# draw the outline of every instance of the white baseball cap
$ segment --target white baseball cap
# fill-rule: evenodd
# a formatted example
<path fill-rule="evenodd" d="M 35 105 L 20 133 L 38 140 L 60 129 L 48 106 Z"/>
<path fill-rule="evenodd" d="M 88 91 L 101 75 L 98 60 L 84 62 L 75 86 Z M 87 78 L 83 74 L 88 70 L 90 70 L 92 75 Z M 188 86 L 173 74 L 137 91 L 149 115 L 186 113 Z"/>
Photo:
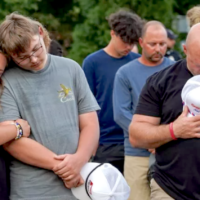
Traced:
<path fill-rule="evenodd" d="M 182 100 L 185 106 L 186 105 L 189 109 L 189 111 L 192 116 L 200 115 L 200 75 L 196 75 L 188 80 L 184 86 L 181 94 Z"/>
<path fill-rule="evenodd" d="M 72 188 L 72 192 L 75 197 L 80 200 L 127 200 L 130 194 L 130 188 L 127 183 L 120 171 L 109 163 L 99 164 L 101 163 L 92 163 L 92 162 L 84 165 L 80 173 L 85 182 L 82 186 L 76 188 Z"/>

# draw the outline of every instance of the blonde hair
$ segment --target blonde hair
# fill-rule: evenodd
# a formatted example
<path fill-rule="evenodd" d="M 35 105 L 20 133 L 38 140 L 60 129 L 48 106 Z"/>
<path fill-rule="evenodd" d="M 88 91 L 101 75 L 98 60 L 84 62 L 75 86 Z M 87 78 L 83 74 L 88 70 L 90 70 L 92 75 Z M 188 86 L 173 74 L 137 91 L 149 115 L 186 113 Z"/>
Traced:
<path fill-rule="evenodd" d="M 187 16 L 189 20 L 189 26 L 191 27 L 196 24 L 200 22 L 200 6 L 196 6 L 187 11 L 186 17 Z"/>
<path fill-rule="evenodd" d="M 4 53 L 5 54 L 9 55 L 12 53 L 19 55 L 19 53 L 25 52 L 26 48 L 28 48 L 32 39 L 35 35 L 39 34 L 39 28 L 41 28 L 43 32 L 44 36 L 43 39 L 47 50 L 47 52 L 49 47 L 51 39 L 50 41 L 48 32 L 41 23 L 28 17 L 16 13 L 12 13 L 8 15 L 7 14 L 6 18 L 0 26 L 0 44 L 1 48 Z"/>

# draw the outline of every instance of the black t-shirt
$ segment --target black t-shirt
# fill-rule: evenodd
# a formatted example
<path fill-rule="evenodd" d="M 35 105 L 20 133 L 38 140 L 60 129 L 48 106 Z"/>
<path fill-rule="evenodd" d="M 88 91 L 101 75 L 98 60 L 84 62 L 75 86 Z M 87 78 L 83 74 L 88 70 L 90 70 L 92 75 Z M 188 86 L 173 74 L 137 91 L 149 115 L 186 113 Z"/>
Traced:
<path fill-rule="evenodd" d="M 1 145 L 0 147 L 0 200 L 8 200 L 9 198 L 8 199 L 9 189 L 9 167 L 8 169 L 9 155 L 4 150 Z"/>
<path fill-rule="evenodd" d="M 154 178 L 161 188 L 172 197 L 177 200 L 200 200 L 200 139 L 179 139 L 165 144 L 156 149 L 156 160 Z M 155 74 L 148 79 L 146 84 L 143 89 L 139 100 L 137 108 L 135 113 L 149 116 L 160 117 L 161 119 L 161 124 L 168 124 L 173 121 L 182 113 L 183 107 L 181 96 L 182 89 L 187 80 L 192 77 L 192 75 L 187 68 L 186 64 L 186 60 L 182 60 L 169 67 Z"/>

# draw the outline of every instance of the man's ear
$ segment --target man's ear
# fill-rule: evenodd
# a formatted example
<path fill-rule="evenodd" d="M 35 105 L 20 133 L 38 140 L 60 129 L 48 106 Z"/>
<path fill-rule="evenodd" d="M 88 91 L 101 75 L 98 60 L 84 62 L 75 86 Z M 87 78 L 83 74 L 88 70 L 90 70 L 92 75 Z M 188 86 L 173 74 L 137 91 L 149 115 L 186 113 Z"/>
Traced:
<path fill-rule="evenodd" d="M 183 50 L 186 56 L 187 54 L 187 48 L 185 44 L 181 45 L 183 46 Z"/>
<path fill-rule="evenodd" d="M 139 41 L 139 43 L 142 49 L 143 47 L 143 40 L 140 36 Z"/>
<path fill-rule="evenodd" d="M 110 33 L 111 37 L 115 36 L 115 34 L 114 30 L 111 30 Z"/>

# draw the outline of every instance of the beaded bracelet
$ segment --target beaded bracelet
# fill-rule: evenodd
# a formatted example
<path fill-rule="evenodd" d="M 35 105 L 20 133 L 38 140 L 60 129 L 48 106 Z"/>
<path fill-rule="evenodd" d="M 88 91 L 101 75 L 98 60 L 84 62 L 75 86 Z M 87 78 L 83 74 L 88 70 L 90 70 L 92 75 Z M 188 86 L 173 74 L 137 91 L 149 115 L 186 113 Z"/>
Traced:
<path fill-rule="evenodd" d="M 16 140 L 22 137 L 23 135 L 23 130 L 20 124 L 16 122 L 11 123 L 16 126 L 17 130 L 17 136 L 15 137 L 15 141 Z"/>

